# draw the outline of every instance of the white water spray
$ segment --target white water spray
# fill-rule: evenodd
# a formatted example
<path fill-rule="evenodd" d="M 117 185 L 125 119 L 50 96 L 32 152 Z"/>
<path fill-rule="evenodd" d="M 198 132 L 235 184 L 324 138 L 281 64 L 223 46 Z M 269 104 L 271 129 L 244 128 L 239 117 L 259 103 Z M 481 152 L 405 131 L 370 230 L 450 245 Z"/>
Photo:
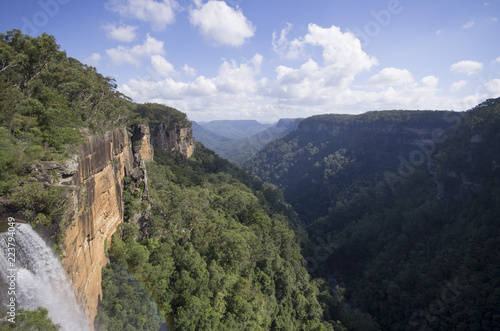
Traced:
<path fill-rule="evenodd" d="M 62 331 L 89 331 L 88 325 L 80 307 L 77 302 L 73 289 L 69 283 L 59 260 L 41 237 L 27 224 L 18 223 L 15 228 L 15 259 L 16 264 L 14 268 L 10 266 L 8 256 L 13 257 L 7 254 L 7 233 L 0 233 L 0 272 L 3 283 L 8 283 L 8 269 L 17 269 L 15 296 L 18 308 L 35 309 L 40 306 L 48 309 L 48 315 L 52 322 L 60 325 Z"/>

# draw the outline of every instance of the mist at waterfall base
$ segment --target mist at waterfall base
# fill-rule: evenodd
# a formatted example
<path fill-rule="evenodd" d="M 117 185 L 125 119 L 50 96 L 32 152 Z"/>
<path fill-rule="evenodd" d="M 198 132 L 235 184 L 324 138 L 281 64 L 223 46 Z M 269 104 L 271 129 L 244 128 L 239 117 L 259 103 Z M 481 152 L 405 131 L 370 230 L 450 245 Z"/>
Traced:
<path fill-rule="evenodd" d="M 15 301 L 17 308 L 34 309 L 41 307 L 48 309 L 48 315 L 52 322 L 61 326 L 61 330 L 82 331 L 87 331 L 89 328 L 81 308 L 78 304 L 73 289 L 68 280 L 59 260 L 41 237 L 27 224 L 17 223 L 15 227 L 15 256 L 16 264 L 14 268 L 9 265 L 7 250 L 7 233 L 0 233 L 0 272 L 3 283 L 8 284 L 8 269 L 17 269 L 16 276 Z M 10 298 L 6 296 L 7 291 L 2 292 L 2 304 L 6 305 Z"/>

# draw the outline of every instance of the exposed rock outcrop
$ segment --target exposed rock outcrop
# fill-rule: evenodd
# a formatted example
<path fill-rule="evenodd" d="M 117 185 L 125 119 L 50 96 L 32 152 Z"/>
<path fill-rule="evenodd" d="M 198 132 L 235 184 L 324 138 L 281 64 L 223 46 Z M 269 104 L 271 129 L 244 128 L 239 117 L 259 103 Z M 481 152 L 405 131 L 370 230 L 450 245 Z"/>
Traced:
<path fill-rule="evenodd" d="M 69 224 L 66 230 L 62 249 L 63 255 L 62 263 L 69 276 L 74 287 L 78 298 L 83 305 L 89 322 L 92 323 L 97 313 L 97 308 L 99 300 L 102 295 L 101 278 L 101 269 L 107 264 L 108 260 L 105 255 L 105 246 L 110 243 L 111 237 L 123 219 L 123 207 L 122 194 L 123 178 L 133 170 L 134 162 L 131 143 L 127 131 L 123 129 L 118 129 L 107 133 L 103 136 L 93 136 L 87 137 L 82 149 L 75 161 L 77 165 L 74 172 L 67 179 L 73 187 L 73 193 L 67 207 Z"/>
<path fill-rule="evenodd" d="M 151 144 L 151 138 L 150 129 L 148 125 L 141 124 L 134 126 L 132 135 L 133 147 L 134 155 L 140 156 L 141 160 L 148 161 L 152 160 L 154 155 L 153 148 Z"/>
<path fill-rule="evenodd" d="M 134 194 L 140 189 L 142 193 L 141 200 L 146 202 L 149 196 L 145 162 L 153 160 L 154 154 L 152 142 L 160 149 L 175 156 L 180 155 L 189 158 L 194 150 L 194 145 L 191 128 L 174 125 L 174 129 L 168 129 L 165 124 L 154 125 L 153 131 L 148 125 L 135 125 L 130 134 L 124 127 L 108 132 L 103 135 L 86 136 L 79 152 L 70 159 L 62 162 L 48 161 L 40 161 L 33 167 L 32 172 L 25 182 L 41 182 L 46 186 L 68 186 L 65 203 L 65 217 L 66 223 L 61 250 L 62 254 L 62 264 L 68 275 L 79 300 L 83 307 L 90 325 L 93 325 L 99 302 L 102 296 L 101 270 L 108 262 L 105 251 L 120 223 L 124 221 L 125 214 L 123 196 L 125 186 Z M 129 221 L 137 224 L 146 236 L 149 208 L 143 208 L 134 215 L 127 215 Z M 45 233 L 44 237 L 47 241 L 57 229 L 52 227 L 39 230 Z M 2 206 L 8 204 L 7 200 L 2 202 Z M 155 135 L 152 140 L 151 130 Z M 129 178 L 125 184 L 124 177 Z M 2 213 L 8 213 L 2 208 Z"/>
<path fill-rule="evenodd" d="M 93 136 L 87 137 L 80 153 L 74 158 L 61 165 L 53 164 L 44 166 L 58 169 L 61 175 L 58 180 L 50 183 L 72 185 L 73 190 L 67 206 L 69 224 L 66 230 L 62 249 L 63 255 L 63 266 L 69 275 L 78 297 L 85 309 L 89 321 L 92 325 L 96 315 L 99 301 L 102 296 L 101 271 L 108 261 L 105 255 L 106 245 L 110 246 L 111 238 L 120 223 L 124 221 L 124 206 L 123 199 L 124 177 L 130 177 L 129 189 L 134 190 L 143 187 L 142 200 L 148 200 L 147 174 L 145 168 L 145 162 L 153 160 L 154 154 L 152 142 L 159 148 L 174 155 L 180 154 L 187 158 L 191 156 L 194 150 L 191 128 L 176 127 L 169 131 L 161 124 L 155 127 L 156 139 L 152 139 L 151 131 L 149 125 L 138 125 L 132 128 L 131 135 L 123 128 L 109 132 L 102 136 Z M 134 215 L 129 215 L 130 221 L 136 223 L 143 233 L 147 235 L 147 223 L 149 212 L 147 208 Z"/>
<path fill-rule="evenodd" d="M 180 154 L 187 158 L 191 157 L 194 151 L 194 142 L 192 134 L 192 129 L 189 127 L 181 127 L 177 125 L 173 125 L 173 129 L 164 124 L 159 124 L 152 127 L 152 143 L 164 152 L 168 152 L 176 156 Z"/>

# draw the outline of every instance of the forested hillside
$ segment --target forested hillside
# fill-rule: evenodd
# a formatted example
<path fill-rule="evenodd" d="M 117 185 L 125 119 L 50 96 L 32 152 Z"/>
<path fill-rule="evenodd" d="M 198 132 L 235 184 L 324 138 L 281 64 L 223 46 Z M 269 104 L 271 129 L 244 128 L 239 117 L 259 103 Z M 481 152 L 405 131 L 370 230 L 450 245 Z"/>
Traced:
<path fill-rule="evenodd" d="M 70 155 L 81 141 L 82 136 L 87 133 L 100 133 L 125 124 L 131 117 L 132 103 L 124 96 L 116 91 L 116 84 L 112 78 L 102 76 L 94 68 L 81 63 L 76 59 L 68 57 L 56 42 L 54 37 L 44 34 L 36 38 L 24 35 L 18 29 L 0 34 L 0 186 L 0 194 L 8 193 L 17 186 L 20 180 L 28 175 L 33 162 L 41 160 L 52 160 Z"/>
<path fill-rule="evenodd" d="M 499 234 L 500 198 L 499 185 L 500 99 L 486 101 L 464 114 L 428 112 L 385 112 L 351 116 L 325 115 L 304 120 L 297 132 L 271 144 L 253 160 L 253 170 L 263 178 L 282 186 L 287 199 L 298 212 L 312 241 L 304 247 L 311 272 L 346 286 L 346 298 L 352 307 L 370 314 L 382 330 L 497 330 L 500 326 L 500 238 Z"/>
<path fill-rule="evenodd" d="M 159 154 L 155 162 L 148 164 L 151 200 L 152 204 L 147 234 L 140 233 L 135 225 L 128 223 L 122 225 L 121 235 L 114 239 L 109 251 L 112 262 L 105 270 L 103 303 L 95 324 L 102 330 L 118 330 L 130 325 L 142 330 L 157 330 L 163 316 L 171 318 L 175 330 L 328 330 L 338 323 L 324 321 L 324 316 L 328 316 L 327 305 L 335 300 L 321 280 L 312 280 L 304 267 L 298 243 L 294 233 L 290 228 L 288 215 L 293 218 L 295 213 L 278 197 L 276 188 L 252 179 L 246 173 L 199 145 L 190 160 L 174 159 L 169 155 Z M 136 279 L 145 287 L 132 290 L 134 284 L 126 279 Z M 145 308 L 144 314 L 135 313 L 143 307 L 154 306 L 153 301 L 158 306 L 157 311 Z M 131 300 L 131 291 L 142 294 L 143 300 Z"/>
<path fill-rule="evenodd" d="M 175 330 L 343 330 L 342 326 L 330 312 L 329 307 L 341 307 L 341 296 L 336 297 L 323 280 L 311 278 L 306 269 L 296 234 L 292 229 L 292 224 L 297 224 L 296 214 L 282 198 L 279 190 L 250 176 L 244 171 L 199 145 L 190 159 L 155 150 L 155 160 L 145 166 L 149 179 L 147 188 L 144 181 L 136 185 L 128 176 L 123 181 L 124 221 L 111 242 L 105 243 L 111 263 L 103 270 L 103 294 L 95 326 L 103 330 L 157 330 L 167 324 Z M 131 125 L 137 123 L 161 124 L 169 128 L 189 125 L 186 115 L 176 109 L 156 104 L 137 105 L 117 91 L 113 79 L 101 75 L 95 69 L 66 56 L 53 37 L 45 34 L 34 39 L 15 30 L 0 35 L 0 168 L 2 204 L 26 216 L 34 227 L 52 227 L 61 231 L 65 226 L 63 214 L 64 190 L 73 188 L 54 187 L 32 176 L 33 166 L 42 160 L 64 161 L 74 156 L 86 135 L 103 133 L 117 127 L 127 128 L 132 136 Z M 26 313 L 20 309 L 16 319 L 19 324 L 30 328 L 57 329 L 47 318 L 46 309 Z M 132 217 L 139 212 L 145 214 L 144 223 L 140 224 Z M 12 329 L 13 325 L 1 325 L 2 329 Z"/>

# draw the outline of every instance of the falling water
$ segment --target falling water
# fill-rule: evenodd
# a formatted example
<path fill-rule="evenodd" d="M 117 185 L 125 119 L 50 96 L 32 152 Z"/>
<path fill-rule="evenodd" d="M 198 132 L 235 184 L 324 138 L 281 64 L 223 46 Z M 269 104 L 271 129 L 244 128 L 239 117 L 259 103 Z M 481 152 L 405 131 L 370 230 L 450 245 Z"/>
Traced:
<path fill-rule="evenodd" d="M 15 254 L 16 266 L 12 268 L 9 264 L 8 255 L 7 245 L 8 233 L 0 233 L 0 272 L 3 282 L 7 284 L 8 269 L 17 269 L 16 278 L 15 300 L 18 308 L 35 309 L 40 306 L 46 308 L 53 323 L 59 324 L 64 331 L 85 331 L 89 330 L 85 317 L 77 302 L 74 292 L 58 259 L 40 236 L 27 224 L 18 223 L 15 227 L 14 235 L 15 241 Z"/>

